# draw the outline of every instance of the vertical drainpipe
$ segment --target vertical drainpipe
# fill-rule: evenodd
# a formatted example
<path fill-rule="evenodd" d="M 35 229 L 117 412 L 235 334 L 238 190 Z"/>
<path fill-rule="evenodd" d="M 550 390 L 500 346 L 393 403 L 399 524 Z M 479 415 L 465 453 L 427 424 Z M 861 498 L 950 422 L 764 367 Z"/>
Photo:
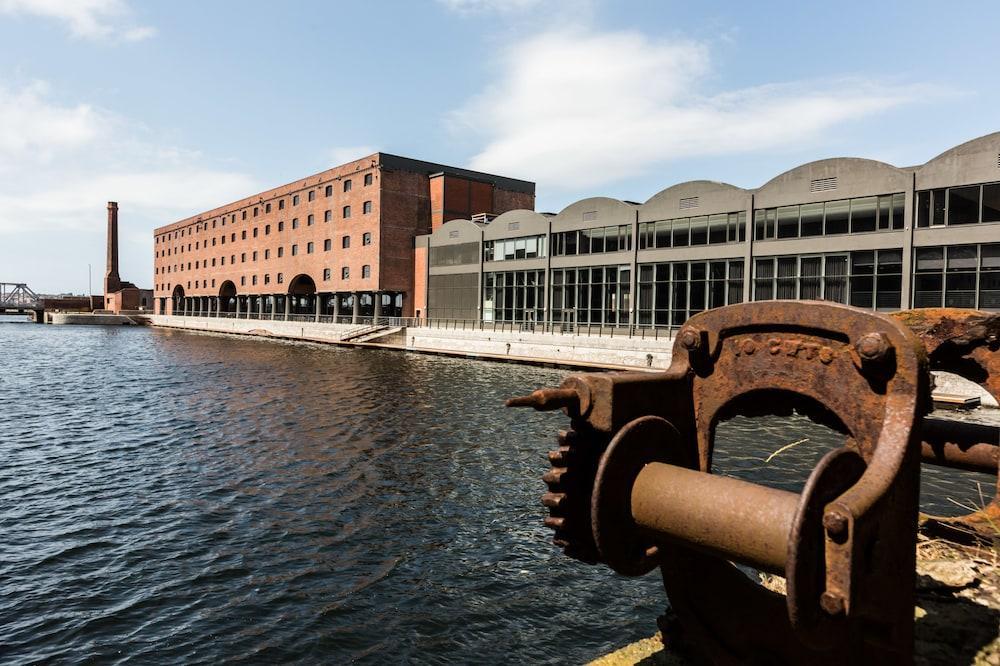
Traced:
<path fill-rule="evenodd" d="M 904 194 L 904 239 L 902 255 L 902 279 L 900 308 L 905 309 L 912 308 L 913 262 L 915 226 L 915 222 L 913 213 L 915 209 L 915 187 L 916 171 L 911 174 L 907 190 Z"/>
<path fill-rule="evenodd" d="M 634 218 L 632 224 L 632 233 L 631 237 L 632 247 L 630 281 L 629 329 L 635 328 L 637 321 L 637 306 L 638 294 L 637 290 L 638 280 L 638 249 L 639 245 L 638 228 L 639 209 L 634 210 Z"/>
<path fill-rule="evenodd" d="M 751 298 L 753 260 L 754 228 L 755 198 L 755 194 L 751 194 L 749 200 L 749 206 L 746 212 L 745 230 L 746 238 L 744 249 L 744 258 L 743 287 L 742 292 L 743 302 L 749 302 Z M 727 267 L 727 278 L 728 276 L 728 265 Z"/>
<path fill-rule="evenodd" d="M 484 296 L 483 292 L 484 286 L 484 260 L 483 256 L 484 252 L 484 233 L 485 227 L 480 228 L 476 224 L 479 235 L 478 254 L 477 291 L 477 318 L 479 322 L 483 322 L 483 316 Z M 430 252 L 428 248 L 428 266 L 429 262 Z"/>
<path fill-rule="evenodd" d="M 549 217 L 545 217 L 546 230 L 545 239 L 546 248 L 545 253 L 544 294 L 543 292 L 544 304 L 543 314 L 544 312 L 543 332 L 546 322 L 551 331 L 554 324 L 554 313 L 551 306 L 552 299 L 550 291 L 552 287 L 551 274 L 552 241 L 551 220 Z"/>

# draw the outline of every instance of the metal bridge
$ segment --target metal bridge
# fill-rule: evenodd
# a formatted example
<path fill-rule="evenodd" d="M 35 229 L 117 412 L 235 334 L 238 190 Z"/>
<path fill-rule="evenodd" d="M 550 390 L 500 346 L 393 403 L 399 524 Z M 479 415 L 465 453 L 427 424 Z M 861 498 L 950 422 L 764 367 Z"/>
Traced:
<path fill-rule="evenodd" d="M 24 283 L 10 283 L 0 282 L 0 314 L 13 313 L 31 314 L 37 323 L 43 323 L 45 306 L 42 299 Z"/>
<path fill-rule="evenodd" d="M 40 309 L 42 306 L 40 297 L 34 292 L 24 283 L 10 283 L 0 282 L 0 310 L 4 309 L 19 310 L 29 310 Z"/>

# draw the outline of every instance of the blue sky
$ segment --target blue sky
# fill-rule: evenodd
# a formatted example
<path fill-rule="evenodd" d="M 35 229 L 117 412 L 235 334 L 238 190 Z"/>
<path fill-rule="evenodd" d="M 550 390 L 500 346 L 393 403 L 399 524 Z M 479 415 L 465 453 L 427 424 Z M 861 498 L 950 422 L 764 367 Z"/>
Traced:
<path fill-rule="evenodd" d="M 816 9 L 803 2 L 622 2 L 539 0 L 437 0 L 401 2 L 142 2 L 138 0 L 0 0 L 0 281 L 26 281 L 39 292 L 86 291 L 88 262 L 98 289 L 104 265 L 104 201 L 121 202 L 122 276 L 146 288 L 152 285 L 152 228 L 253 192 L 281 184 L 376 150 L 535 180 L 539 210 L 557 211 L 580 197 L 602 195 L 640 201 L 679 181 L 705 177 L 754 188 L 787 168 L 815 159 L 844 155 L 874 158 L 900 165 L 921 163 L 955 144 L 1000 129 L 1000 41 L 995 38 L 1000 2 L 843 2 Z"/>

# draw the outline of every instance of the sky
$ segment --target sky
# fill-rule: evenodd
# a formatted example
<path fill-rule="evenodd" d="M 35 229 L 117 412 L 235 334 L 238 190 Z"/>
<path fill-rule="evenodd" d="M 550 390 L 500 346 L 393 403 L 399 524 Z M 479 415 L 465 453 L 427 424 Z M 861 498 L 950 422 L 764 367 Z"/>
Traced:
<path fill-rule="evenodd" d="M 673 183 L 704 178 L 754 188 L 795 165 L 840 155 L 871 158 L 902 166 L 921 164 L 952 146 L 1000 129 L 1000 42 L 995 36 L 1000 6 L 995 0 L 946 4 L 919 0 L 839 3 L 679 1 L 573 0 L 278 1 L 0 0 L 0 282 L 25 282 L 39 293 L 100 291 L 104 271 L 106 201 L 120 202 L 121 276 L 143 288 L 152 286 L 153 228 L 378 150 L 537 182 L 537 210 L 556 212 L 582 197 L 607 196 L 642 202 Z"/>

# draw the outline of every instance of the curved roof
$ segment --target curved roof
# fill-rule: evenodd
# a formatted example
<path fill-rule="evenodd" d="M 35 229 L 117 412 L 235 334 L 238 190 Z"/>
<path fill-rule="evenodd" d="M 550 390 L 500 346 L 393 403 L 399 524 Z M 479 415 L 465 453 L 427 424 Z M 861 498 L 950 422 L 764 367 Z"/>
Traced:
<path fill-rule="evenodd" d="M 952 148 L 935 157 L 916 170 L 916 189 L 924 189 L 996 181 L 1000 180 L 1000 131 L 968 141 Z"/>
<path fill-rule="evenodd" d="M 752 192 L 727 183 L 705 180 L 694 180 L 676 184 L 662 190 L 652 196 L 641 206 L 639 216 L 640 221 L 665 219 L 717 213 L 734 212 L 747 209 Z M 682 208 L 682 199 L 686 205 Z"/>
<path fill-rule="evenodd" d="M 922 166 L 926 167 L 938 161 L 944 160 L 958 156 L 962 156 L 987 150 L 991 152 L 996 152 L 998 144 L 1000 146 L 1000 132 L 995 132 L 970 140 L 944 151 L 927 162 Z"/>
<path fill-rule="evenodd" d="M 773 178 L 755 191 L 755 206 L 759 208 L 791 204 L 866 196 L 904 191 L 909 185 L 910 172 L 884 162 L 863 158 L 840 157 L 814 161 L 792 168 Z"/>
<path fill-rule="evenodd" d="M 502 238 L 542 234 L 547 233 L 549 226 L 549 216 L 533 211 L 525 209 L 515 209 L 504 213 L 493 219 L 483 230 L 483 238 L 489 240 Z"/>

